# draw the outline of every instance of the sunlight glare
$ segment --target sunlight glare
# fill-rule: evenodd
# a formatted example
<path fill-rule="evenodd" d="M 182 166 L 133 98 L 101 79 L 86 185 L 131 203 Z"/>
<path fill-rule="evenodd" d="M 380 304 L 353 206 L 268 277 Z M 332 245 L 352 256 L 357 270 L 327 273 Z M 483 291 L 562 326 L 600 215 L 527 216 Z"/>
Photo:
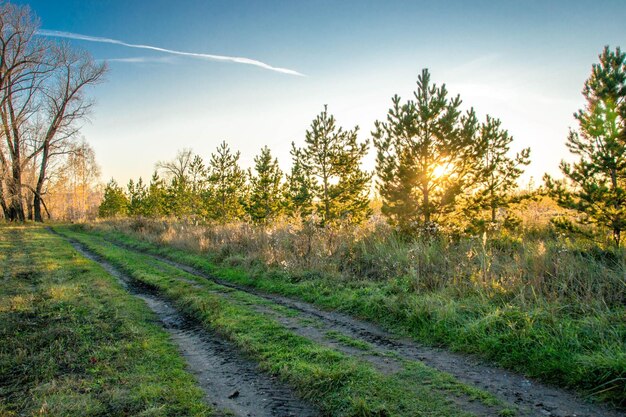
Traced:
<path fill-rule="evenodd" d="M 446 165 L 438 164 L 433 168 L 432 173 L 432 178 L 437 179 L 444 177 L 450 174 L 450 169 L 449 165 Z"/>

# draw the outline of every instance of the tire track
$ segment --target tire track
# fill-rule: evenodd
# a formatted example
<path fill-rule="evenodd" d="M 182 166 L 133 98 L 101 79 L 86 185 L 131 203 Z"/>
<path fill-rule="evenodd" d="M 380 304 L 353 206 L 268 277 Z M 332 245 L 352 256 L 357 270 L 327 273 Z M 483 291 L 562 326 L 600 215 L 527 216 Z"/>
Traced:
<path fill-rule="evenodd" d="M 567 390 L 547 385 L 490 364 L 474 356 L 453 353 L 446 350 L 421 345 L 412 340 L 399 338 L 378 326 L 342 313 L 323 310 L 309 303 L 274 294 L 270 294 L 220 279 L 188 265 L 183 264 L 162 256 L 142 251 L 108 238 L 103 238 L 108 242 L 123 249 L 142 254 L 191 274 L 214 282 L 225 287 L 248 293 L 296 311 L 303 317 L 320 321 L 327 330 L 337 331 L 351 338 L 368 343 L 378 350 L 408 360 L 419 361 L 433 368 L 451 374 L 462 382 L 482 389 L 491 393 L 505 402 L 517 407 L 519 417 L 624 417 L 624 413 L 606 405 L 589 403 Z M 300 327 L 296 333 L 304 332 Z M 292 330 L 296 330 L 291 321 Z"/>
<path fill-rule="evenodd" d="M 133 283 L 133 280 L 111 264 L 90 252 L 82 244 L 62 236 L 84 257 L 100 264 L 108 273 L 117 278 L 127 291 L 145 302 L 155 314 L 178 348 L 188 364 L 188 369 L 196 376 L 199 385 L 206 393 L 207 402 L 230 415 L 242 417 L 313 417 L 321 414 L 315 408 L 297 397 L 292 389 L 274 377 L 260 371 L 256 363 L 238 354 L 237 349 L 233 344 L 212 334 L 193 321 L 183 316 L 167 301 L 156 295 L 151 291 Z"/>
<path fill-rule="evenodd" d="M 230 303 L 250 308 L 262 315 L 268 316 L 275 320 L 293 333 L 308 339 L 315 343 L 367 362 L 380 372 L 387 375 L 402 372 L 407 364 L 414 361 L 409 361 L 398 357 L 389 350 L 380 350 L 371 345 L 357 347 L 331 336 L 334 329 L 327 326 L 320 320 L 303 319 L 296 311 L 270 302 L 264 299 L 259 298 L 260 303 L 253 303 L 247 300 L 240 299 L 235 295 L 245 292 L 215 284 L 223 289 L 208 288 L 193 280 L 178 275 L 176 279 L 186 283 L 199 290 L 208 292 L 226 300 Z M 486 416 L 499 415 L 500 406 L 483 403 L 475 394 L 470 395 L 461 391 L 458 385 L 453 383 L 448 389 L 442 390 L 457 406 L 458 410 L 463 410 L 477 416 Z M 166 268 L 159 268 L 158 263 L 166 264 L 157 260 L 155 266 L 167 274 Z M 294 312 L 299 315 L 293 317 Z M 253 294 L 244 293 L 249 296 Z"/>

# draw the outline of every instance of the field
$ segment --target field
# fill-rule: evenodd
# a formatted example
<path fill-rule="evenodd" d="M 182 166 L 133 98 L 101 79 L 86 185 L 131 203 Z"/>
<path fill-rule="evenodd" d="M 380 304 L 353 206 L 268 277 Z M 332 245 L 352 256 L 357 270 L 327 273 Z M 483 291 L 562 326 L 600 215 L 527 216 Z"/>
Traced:
<path fill-rule="evenodd" d="M 0 416 L 23 415 L 75 416 L 88 415 L 212 415 L 211 408 L 204 403 L 202 391 L 196 386 L 194 377 L 185 370 L 185 364 L 174 345 L 145 304 L 126 292 L 115 279 L 96 264 L 78 255 L 68 243 L 40 227 L 5 227 L 0 228 L 0 259 L 4 273 L 0 287 Z"/>
<path fill-rule="evenodd" d="M 626 53 L 619 45 L 626 37 L 623 1 L 569 3 L 557 8 L 553 2 L 275 2 L 159 2 L 19 0 L 0 3 L 0 417 L 164 416 L 307 417 L 626 417 Z"/>
<path fill-rule="evenodd" d="M 427 304 L 409 314 L 408 303 L 425 302 L 405 296 L 405 300 L 373 281 L 367 286 L 336 282 L 332 288 L 328 278 L 288 279 L 284 276 L 217 261 L 206 254 L 155 244 L 101 225 L 97 228 L 54 226 L 52 230 L 31 226 L 5 226 L 1 228 L 2 258 L 5 277 L 2 282 L 0 308 L 3 344 L 0 359 L 0 412 L 4 415 L 217 415 L 302 416 L 311 415 L 362 416 L 550 415 L 609 416 L 621 414 L 613 406 L 593 404 L 589 399 L 493 366 L 476 356 L 468 356 L 432 346 L 436 344 L 481 354 L 482 358 L 496 359 L 496 349 L 501 349 L 500 364 L 512 364 L 516 353 L 520 370 L 528 372 L 546 350 L 559 348 L 555 338 L 570 346 L 569 356 L 552 364 L 543 361 L 544 370 L 577 360 L 581 380 L 600 370 L 597 378 L 612 378 L 619 369 L 608 354 L 619 355 L 620 332 L 611 336 L 608 330 L 620 331 L 620 326 L 599 323 L 585 328 L 590 339 L 592 331 L 603 332 L 605 339 L 585 368 L 579 352 L 572 348 L 570 335 L 582 336 L 583 320 L 564 322 L 558 335 L 547 332 L 537 344 L 530 343 L 524 338 L 538 338 L 534 332 L 548 328 L 549 316 L 540 314 L 526 328 L 514 327 L 528 318 L 518 310 L 479 315 L 475 309 L 489 306 L 474 299 L 462 302 L 431 294 Z M 593 398 L 620 403 L 619 381 L 611 382 L 604 397 L 596 388 Z M 561 380 L 550 377 L 553 373 L 539 376 L 551 382 L 575 381 L 570 373 Z M 513 353 L 506 341 L 515 341 L 518 351 Z M 564 348 L 554 351 L 555 357 L 567 354 Z M 571 384 L 583 393 L 588 386 Z M 432 320 L 416 320 L 427 312 Z M 603 370 L 597 364 L 603 358 L 605 366 Z M 470 330 L 461 335 L 461 325 Z"/>

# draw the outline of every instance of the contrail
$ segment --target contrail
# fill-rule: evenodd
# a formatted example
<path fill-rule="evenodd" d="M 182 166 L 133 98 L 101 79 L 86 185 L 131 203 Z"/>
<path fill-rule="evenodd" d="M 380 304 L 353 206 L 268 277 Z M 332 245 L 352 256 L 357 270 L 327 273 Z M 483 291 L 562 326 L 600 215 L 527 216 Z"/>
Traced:
<path fill-rule="evenodd" d="M 176 61 L 176 57 L 170 56 L 150 57 L 138 56 L 137 57 L 115 58 L 99 59 L 98 61 L 116 62 L 125 63 L 172 63 Z"/>
<path fill-rule="evenodd" d="M 290 75 L 305 76 L 304 74 L 287 68 L 275 67 L 260 61 L 243 57 L 236 57 L 198 53 L 187 52 L 168 49 L 147 45 L 126 43 L 122 41 L 108 38 L 91 36 L 61 31 L 40 29 L 36 33 L 42 36 L 56 37 L 79 40 L 120 45 L 132 48 L 144 49 L 162 52 L 176 55 L 185 56 L 201 59 L 225 62 L 231 62 L 256 66 L 269 70 Z"/>

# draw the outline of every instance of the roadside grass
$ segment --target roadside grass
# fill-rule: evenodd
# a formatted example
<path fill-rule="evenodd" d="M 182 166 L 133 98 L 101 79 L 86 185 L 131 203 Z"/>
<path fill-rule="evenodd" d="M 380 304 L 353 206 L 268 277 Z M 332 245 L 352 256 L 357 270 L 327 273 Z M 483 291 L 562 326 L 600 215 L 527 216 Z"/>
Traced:
<path fill-rule="evenodd" d="M 367 352 L 372 350 L 372 346 L 369 343 L 349 337 L 337 331 L 331 331 L 326 331 L 325 336 L 328 338 L 343 344 L 347 346 L 351 347 Z"/>
<path fill-rule="evenodd" d="M 55 416 L 208 416 L 214 413 L 204 402 L 204 393 L 196 386 L 194 377 L 186 372 L 184 361 L 143 302 L 130 295 L 97 264 L 79 256 L 67 242 L 37 226 L 0 226 L 0 264 L 4 273 L 0 280 L 0 416 L 32 415 Z"/>
<path fill-rule="evenodd" d="M 122 270 L 134 280 L 173 301 L 179 309 L 211 329 L 230 339 L 243 351 L 260 363 L 261 367 L 291 384 L 305 398 L 318 405 L 325 414 L 336 416 L 404 416 L 411 415 L 450 416 L 471 415 L 463 410 L 462 399 L 477 400 L 496 414 L 511 412 L 493 396 L 460 383 L 449 375 L 437 371 L 418 362 L 409 362 L 398 374 L 384 375 L 378 372 L 370 364 L 317 344 L 309 339 L 296 335 L 276 321 L 241 303 L 232 302 L 233 295 L 252 302 L 258 297 L 240 292 L 229 291 L 227 298 L 218 296 L 216 288 L 221 286 L 155 260 L 147 255 L 129 251 L 111 244 L 97 235 L 66 227 L 54 227 L 57 231 L 79 242 L 91 251 Z"/>
<path fill-rule="evenodd" d="M 275 268 L 240 262 L 236 267 L 221 261 L 221 255 L 209 252 L 198 253 L 144 240 L 141 233 L 122 233 L 107 226 L 98 226 L 89 232 L 145 252 L 163 256 L 234 283 L 311 302 L 325 308 L 338 310 L 378 323 L 391 330 L 430 344 L 446 346 L 452 350 L 478 354 L 505 367 L 554 384 L 579 390 L 591 399 L 606 401 L 626 408 L 626 307 L 586 305 L 560 300 L 552 301 L 540 295 L 529 301 L 526 294 L 514 294 L 465 289 L 461 292 L 450 286 L 437 289 L 416 291 L 411 280 L 402 276 L 384 280 L 360 279 L 339 279 L 335 276 L 301 271 L 298 275 Z M 587 281 L 603 279 L 595 271 Z M 563 289 L 569 292 L 576 291 L 571 286 Z M 523 291 L 533 290 L 530 285 Z"/>

